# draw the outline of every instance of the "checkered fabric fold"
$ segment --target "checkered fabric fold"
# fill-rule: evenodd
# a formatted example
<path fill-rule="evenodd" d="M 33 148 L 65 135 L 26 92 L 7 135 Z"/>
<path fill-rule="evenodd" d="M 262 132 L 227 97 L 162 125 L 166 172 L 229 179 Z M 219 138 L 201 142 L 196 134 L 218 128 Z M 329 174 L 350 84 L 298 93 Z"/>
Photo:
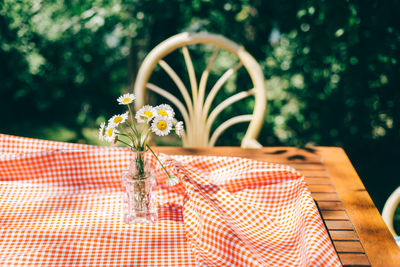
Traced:
<path fill-rule="evenodd" d="M 123 170 L 127 169 L 133 154 L 127 149 L 101 147 L 41 140 L 4 135 L 0 135 L 0 263 L 6 266 L 222 266 L 340 266 L 340 262 L 301 174 L 290 167 L 240 158 L 207 156 L 168 156 L 159 154 L 167 169 L 182 181 L 177 185 L 169 188 L 165 183 L 166 175 L 151 154 L 145 155 L 153 166 L 158 183 L 158 205 L 159 221 L 155 224 L 138 224 L 128 225 L 123 223 L 121 214 L 122 202 L 120 178 Z"/>

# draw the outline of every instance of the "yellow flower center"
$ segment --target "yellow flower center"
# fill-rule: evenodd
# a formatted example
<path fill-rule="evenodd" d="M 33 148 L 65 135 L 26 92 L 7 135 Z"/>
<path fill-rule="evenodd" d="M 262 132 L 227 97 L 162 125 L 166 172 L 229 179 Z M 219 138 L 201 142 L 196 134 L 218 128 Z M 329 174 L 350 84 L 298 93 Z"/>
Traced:
<path fill-rule="evenodd" d="M 159 109 L 158 114 L 162 116 L 166 116 L 169 114 L 164 110 L 160 110 Z"/>
<path fill-rule="evenodd" d="M 148 110 L 143 113 L 148 117 L 152 117 L 153 115 L 154 114 L 150 111 Z"/>
<path fill-rule="evenodd" d="M 114 123 L 116 123 L 116 124 L 121 122 L 123 119 L 123 118 L 119 116 L 114 118 Z"/>
<path fill-rule="evenodd" d="M 131 98 L 125 98 L 125 100 L 124 98 L 122 102 L 124 103 L 127 103 L 131 101 Z"/>
<path fill-rule="evenodd" d="M 162 131 L 164 131 L 167 127 L 167 123 L 164 121 L 159 121 L 157 124 L 157 128 Z"/>
<path fill-rule="evenodd" d="M 111 127 L 109 130 L 108 128 L 107 134 L 110 138 L 113 134 L 113 130 Z"/>

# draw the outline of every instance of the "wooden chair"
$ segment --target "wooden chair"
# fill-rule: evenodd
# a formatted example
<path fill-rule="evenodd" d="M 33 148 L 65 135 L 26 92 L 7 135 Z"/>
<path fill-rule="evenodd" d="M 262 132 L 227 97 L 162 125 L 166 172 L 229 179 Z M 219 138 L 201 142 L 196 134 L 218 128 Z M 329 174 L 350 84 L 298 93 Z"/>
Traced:
<path fill-rule="evenodd" d="M 174 104 L 182 115 L 185 125 L 186 132 L 183 138 L 183 147 L 212 147 L 221 133 L 234 124 L 249 121 L 251 122 L 241 143 L 241 147 L 248 148 L 259 148 L 263 147 L 256 140 L 262 127 L 266 110 L 265 81 L 261 68 L 253 57 L 242 47 L 220 35 L 205 33 L 188 33 L 184 32 L 171 37 L 156 46 L 146 57 L 138 72 L 134 87 L 134 92 L 136 96 L 136 108 L 144 106 L 146 91 L 148 89 L 166 98 Z M 226 81 L 243 65 L 250 77 L 253 84 L 253 89 L 237 93 L 231 96 L 218 105 L 209 113 L 211 105 L 215 97 Z M 207 80 L 213 63 L 220 49 L 225 49 L 239 59 L 239 63 L 226 71 L 213 86 L 207 96 L 205 96 Z M 251 95 L 255 96 L 255 105 L 253 114 L 240 115 L 229 119 L 217 127 L 210 137 L 211 126 L 220 112 L 230 105 Z M 202 75 L 198 85 L 188 46 L 193 44 L 207 44 L 216 46 Z M 183 97 L 186 106 L 176 97 L 169 92 L 156 85 L 149 82 L 150 77 L 157 64 L 167 73 L 176 85 Z M 178 49 L 182 51 L 189 77 L 191 90 L 191 96 L 178 74 L 162 59 L 169 54 Z"/>

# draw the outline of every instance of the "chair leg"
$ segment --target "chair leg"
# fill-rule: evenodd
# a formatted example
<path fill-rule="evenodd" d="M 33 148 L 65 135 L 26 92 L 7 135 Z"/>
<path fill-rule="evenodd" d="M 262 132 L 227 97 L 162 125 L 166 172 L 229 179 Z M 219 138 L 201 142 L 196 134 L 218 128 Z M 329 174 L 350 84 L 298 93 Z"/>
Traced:
<path fill-rule="evenodd" d="M 246 148 L 259 149 L 263 147 L 257 140 L 253 139 L 243 139 L 241 145 L 242 148 Z"/>

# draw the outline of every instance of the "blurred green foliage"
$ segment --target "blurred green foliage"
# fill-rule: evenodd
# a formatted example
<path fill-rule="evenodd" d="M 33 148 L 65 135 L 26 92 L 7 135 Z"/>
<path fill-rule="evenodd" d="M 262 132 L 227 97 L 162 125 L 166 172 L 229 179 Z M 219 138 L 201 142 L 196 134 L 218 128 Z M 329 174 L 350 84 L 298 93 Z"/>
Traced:
<path fill-rule="evenodd" d="M 76 142 L 96 143 L 94 128 L 109 116 L 121 111 L 114 100 L 122 91 L 129 91 L 141 62 L 148 51 L 166 38 L 183 31 L 207 31 L 221 34 L 243 45 L 260 63 L 267 81 L 268 109 L 263 130 L 259 139 L 263 145 L 289 145 L 304 146 L 308 144 L 344 146 L 379 207 L 398 182 L 397 171 L 400 143 L 400 29 L 398 21 L 399 1 L 356 0 L 295 1 L 281 0 L 234 0 L 222 1 L 200 0 L 133 0 L 129 1 L 115 0 L 106 1 L 60 0 L 47 1 L 35 0 L 3 0 L 0 4 L 0 131 L 4 133 Z M 225 98 L 236 86 L 242 89 L 250 89 L 249 79 L 240 79 L 244 74 L 239 72 L 226 86 L 219 99 Z M 238 145 L 243 134 L 228 130 L 219 141 L 218 145 Z M 224 112 L 218 122 L 230 116 L 251 110 L 252 101 Z M 200 71 L 204 65 L 204 56 L 194 53 L 196 71 Z M 158 83 L 175 90 L 166 77 L 156 76 Z M 228 59 L 217 61 L 216 73 L 223 71 Z M 171 59 L 178 69 L 185 70 L 176 59 Z M 244 130 L 246 125 L 238 125 L 235 130 Z M 387 187 L 377 186 L 384 179 Z"/>

